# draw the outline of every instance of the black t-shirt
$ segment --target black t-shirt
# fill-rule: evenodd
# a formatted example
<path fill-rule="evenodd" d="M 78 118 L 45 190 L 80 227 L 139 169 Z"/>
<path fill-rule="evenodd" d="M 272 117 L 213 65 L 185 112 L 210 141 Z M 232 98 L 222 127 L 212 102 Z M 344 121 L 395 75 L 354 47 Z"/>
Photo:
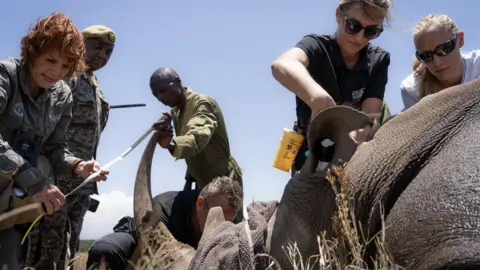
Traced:
<path fill-rule="evenodd" d="M 196 239 L 192 222 L 192 217 L 195 213 L 195 203 L 200 192 L 200 190 L 187 190 L 178 192 L 174 191 L 167 192 L 160 194 L 153 198 L 153 202 L 155 203 L 155 210 L 159 210 L 161 219 L 175 238 L 179 241 L 190 245 L 196 249 L 198 244 L 198 239 Z"/>
<path fill-rule="evenodd" d="M 369 43 L 366 47 L 361 50 L 359 59 L 352 69 L 348 69 L 342 57 L 340 48 L 334 35 L 318 35 L 312 34 L 305 37 L 295 45 L 307 54 L 309 61 L 307 69 L 314 80 L 324 89 L 330 94 L 337 104 L 346 103 L 350 103 L 356 108 L 360 109 L 363 101 L 368 98 L 376 98 L 383 100 L 388 77 L 388 67 L 390 63 L 390 54 L 386 51 Z M 297 123 L 300 128 L 306 129 L 311 115 L 311 109 L 297 95 L 296 99 L 297 107 Z"/>

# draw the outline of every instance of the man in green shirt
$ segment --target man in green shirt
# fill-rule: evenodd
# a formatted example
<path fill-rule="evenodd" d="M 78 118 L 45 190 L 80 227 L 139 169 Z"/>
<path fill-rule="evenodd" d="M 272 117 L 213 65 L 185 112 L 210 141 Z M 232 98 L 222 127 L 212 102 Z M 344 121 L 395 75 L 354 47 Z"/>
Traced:
<path fill-rule="evenodd" d="M 228 134 L 221 109 L 214 99 L 206 95 L 195 92 L 189 87 L 184 87 L 178 75 L 173 69 L 167 67 L 157 69 L 150 77 L 150 86 L 152 93 L 161 103 L 172 108 L 171 114 L 165 113 L 165 117 L 154 124 L 159 145 L 163 148 L 169 150 L 173 157 L 177 159 L 185 159 L 187 166 L 187 176 L 196 182 L 196 188 L 201 189 L 215 178 L 221 176 L 227 176 L 238 182 L 243 188 L 242 179 L 243 172 L 230 153 Z M 242 211 L 238 211 L 237 220 L 242 221 Z"/>

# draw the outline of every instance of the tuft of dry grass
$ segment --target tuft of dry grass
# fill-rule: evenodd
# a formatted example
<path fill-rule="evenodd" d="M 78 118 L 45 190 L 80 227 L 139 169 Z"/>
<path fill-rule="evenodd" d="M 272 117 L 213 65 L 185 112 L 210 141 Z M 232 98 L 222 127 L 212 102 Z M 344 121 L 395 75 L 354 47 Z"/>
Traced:
<path fill-rule="evenodd" d="M 332 170 L 328 170 L 327 179 L 332 183 L 332 187 L 336 195 L 336 201 L 337 211 L 332 221 L 332 226 L 336 237 L 332 239 L 326 239 L 324 231 L 321 236 L 317 236 L 319 254 L 311 256 L 305 261 L 299 253 L 296 242 L 291 242 L 286 247 L 282 247 L 294 269 L 296 270 L 319 269 L 323 270 L 338 269 L 369 269 L 368 264 L 364 259 L 365 246 L 361 243 L 370 243 L 372 240 L 376 244 L 377 252 L 372 264 L 374 269 L 391 269 L 395 270 L 403 268 L 395 264 L 385 247 L 385 225 L 382 218 L 382 230 L 371 239 L 368 240 L 358 233 L 362 230 L 357 227 L 355 217 L 353 212 L 349 206 L 350 200 L 342 188 L 344 181 L 344 166 L 332 166 Z M 340 190 L 337 189 L 336 183 L 340 184 Z"/>
<path fill-rule="evenodd" d="M 76 257 L 74 263 L 74 269 L 77 270 L 86 270 L 86 265 L 88 258 L 88 253 L 84 252 L 80 252 Z"/>

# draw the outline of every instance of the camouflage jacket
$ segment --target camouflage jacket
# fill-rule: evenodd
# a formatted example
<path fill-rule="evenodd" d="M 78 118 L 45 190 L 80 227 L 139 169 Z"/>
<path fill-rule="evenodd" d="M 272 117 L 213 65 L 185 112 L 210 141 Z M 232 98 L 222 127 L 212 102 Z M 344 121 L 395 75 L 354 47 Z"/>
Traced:
<path fill-rule="evenodd" d="M 71 89 L 73 98 L 72 119 L 67 131 L 67 142 L 70 150 L 75 155 L 85 160 L 95 159 L 97 149 L 101 134 L 106 125 L 108 118 L 108 104 L 98 84 L 94 75 L 83 74 L 81 76 L 72 78 L 68 83 Z"/>
<path fill-rule="evenodd" d="M 69 149 L 74 155 L 85 160 L 96 159 L 96 153 L 101 135 L 107 123 L 109 106 L 102 92 L 94 75 L 86 73 L 80 76 L 72 78 L 68 83 L 71 89 L 73 98 L 72 120 L 67 130 L 67 141 Z"/>
<path fill-rule="evenodd" d="M 55 174 L 72 175 L 72 165 L 77 158 L 67 149 L 66 136 L 65 132 L 71 120 L 72 94 L 67 84 L 62 81 L 58 82 L 52 87 L 44 91 L 36 100 L 31 97 L 28 88 L 28 74 L 26 68 L 19 59 L 8 58 L 10 59 L 0 61 L 0 189 L 0 195 L 11 181 L 13 172 L 27 161 L 19 154 L 12 149 L 13 141 L 18 130 L 23 132 L 26 139 L 31 139 L 40 136 L 41 142 L 39 154 L 46 156 L 53 167 Z M 47 185 L 48 180 L 30 179 L 24 179 L 25 183 L 18 183 L 31 194 L 35 194 Z"/>

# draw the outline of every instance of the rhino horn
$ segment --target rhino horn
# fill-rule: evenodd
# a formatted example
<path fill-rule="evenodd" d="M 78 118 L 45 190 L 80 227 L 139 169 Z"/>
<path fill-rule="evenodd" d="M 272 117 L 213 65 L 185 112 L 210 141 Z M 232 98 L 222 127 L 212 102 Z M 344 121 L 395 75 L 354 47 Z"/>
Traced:
<path fill-rule="evenodd" d="M 134 217 L 136 225 L 137 237 L 137 247 L 131 259 L 132 263 L 144 269 L 143 267 L 153 267 L 153 269 L 187 269 L 190 262 L 195 254 L 195 250 L 191 247 L 176 240 L 154 210 L 152 205 L 151 184 L 151 168 L 153 157 L 157 142 L 157 138 L 154 134 L 150 139 L 145 149 L 140 162 L 137 173 L 134 190 Z M 144 257 L 149 257 L 145 261 Z"/>
<path fill-rule="evenodd" d="M 218 207 L 212 207 L 209 211 L 204 228 L 200 242 L 201 240 L 202 242 L 204 238 L 211 232 L 221 223 L 225 221 L 225 219 L 222 208 L 217 206 Z"/>
<path fill-rule="evenodd" d="M 345 162 L 351 158 L 357 147 L 357 143 L 349 135 L 350 131 L 361 129 L 368 125 L 373 124 L 374 118 L 349 106 L 334 106 L 326 109 L 320 112 L 311 119 L 309 130 L 307 136 L 310 153 L 305 164 L 306 171 L 312 173 L 316 171 L 321 155 L 322 147 L 321 145 L 324 140 L 329 139 L 334 143 L 334 149 L 333 160 L 338 160 Z"/>
<path fill-rule="evenodd" d="M 149 141 L 144 151 L 138 168 L 134 189 L 134 216 L 137 232 L 140 236 L 144 230 L 151 224 L 155 223 L 155 215 L 152 215 L 153 210 L 151 190 L 151 167 L 154 153 L 156 146 L 156 136 L 152 136 Z"/>

